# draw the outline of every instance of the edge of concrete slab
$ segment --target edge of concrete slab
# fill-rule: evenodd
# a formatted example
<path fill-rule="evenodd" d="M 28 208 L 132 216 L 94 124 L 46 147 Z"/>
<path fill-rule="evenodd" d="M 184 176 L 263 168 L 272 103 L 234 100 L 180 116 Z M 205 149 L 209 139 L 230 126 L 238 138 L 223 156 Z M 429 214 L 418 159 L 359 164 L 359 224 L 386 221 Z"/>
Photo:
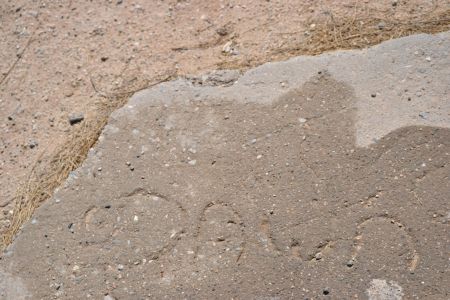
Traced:
<path fill-rule="evenodd" d="M 112 114 L 112 119 L 126 115 L 133 116 L 141 105 L 169 105 L 174 102 L 181 103 L 190 99 L 198 100 L 217 99 L 267 104 L 288 91 L 299 87 L 318 72 L 323 71 L 353 87 L 357 98 L 358 117 L 356 121 L 357 146 L 365 147 L 397 128 L 414 125 L 450 127 L 450 102 L 447 98 L 450 91 L 449 84 L 450 71 L 448 59 L 450 46 L 450 32 L 445 32 L 434 35 L 426 34 L 414 35 L 388 41 L 364 50 L 343 50 L 315 56 L 299 56 L 280 62 L 269 62 L 246 72 L 239 77 L 235 73 L 236 79 L 232 85 L 222 86 L 195 86 L 191 80 L 181 79 L 161 84 L 138 92 L 131 97 L 127 105 Z"/>

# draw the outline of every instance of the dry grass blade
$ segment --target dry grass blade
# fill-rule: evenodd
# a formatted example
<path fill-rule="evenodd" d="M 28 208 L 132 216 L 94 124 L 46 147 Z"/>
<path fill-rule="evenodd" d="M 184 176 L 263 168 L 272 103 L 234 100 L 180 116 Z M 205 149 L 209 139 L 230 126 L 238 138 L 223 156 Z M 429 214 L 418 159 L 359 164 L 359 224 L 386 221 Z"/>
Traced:
<path fill-rule="evenodd" d="M 339 49 L 359 49 L 375 45 L 387 40 L 418 33 L 435 33 L 445 31 L 450 29 L 450 9 L 441 14 L 429 13 L 421 16 L 420 19 L 413 19 L 406 22 L 398 21 L 394 19 L 362 18 L 352 18 L 336 20 L 335 18 L 330 17 L 330 21 L 318 24 L 314 31 L 309 35 L 301 45 L 292 46 L 282 49 L 278 49 L 269 55 L 279 58 L 284 58 L 288 55 L 315 55 Z"/>
<path fill-rule="evenodd" d="M 225 69 L 247 69 L 268 61 L 277 61 L 284 60 L 290 57 L 302 55 L 316 55 L 335 50 L 356 49 L 360 49 L 375 45 L 388 40 L 419 33 L 427 33 L 431 34 L 450 30 L 450 9 L 442 13 L 436 13 L 432 12 L 424 14 L 417 18 L 404 22 L 393 19 L 385 19 L 370 17 L 350 17 L 338 19 L 330 15 L 326 21 L 318 22 L 309 21 L 308 24 L 315 23 L 316 27 L 309 32 L 295 32 L 290 35 L 295 36 L 300 39 L 291 39 L 298 42 L 288 42 L 287 46 L 273 50 L 265 55 L 254 58 L 247 58 L 231 60 L 225 60 L 217 65 L 218 68 Z"/>
<path fill-rule="evenodd" d="M 15 199 L 15 205 L 11 225 L 3 236 L 0 246 L 3 248 L 12 242 L 14 236 L 26 220 L 30 219 L 35 209 L 44 201 L 49 198 L 55 189 L 66 179 L 70 172 L 82 163 L 88 151 L 95 143 L 101 130 L 107 122 L 107 115 L 105 114 L 100 118 L 82 123 L 62 147 L 53 155 L 48 164 L 48 168 L 38 168 L 33 170 L 28 180 L 19 190 Z"/>
<path fill-rule="evenodd" d="M 56 188 L 62 184 L 73 170 L 80 166 L 85 159 L 90 148 L 96 143 L 101 132 L 106 124 L 111 113 L 116 109 L 124 105 L 128 98 L 137 91 L 150 85 L 143 82 L 140 86 L 131 88 L 123 89 L 127 91 L 105 97 L 102 103 L 97 107 L 92 117 L 81 123 L 56 152 L 47 159 L 33 168 L 27 180 L 19 189 L 16 194 L 13 214 L 9 228 L 4 232 L 0 241 L 0 250 L 4 249 L 13 241 L 14 237 L 24 223 L 31 218 L 36 208 L 51 196 Z M 150 86 L 172 79 L 171 74 L 162 79 L 158 79 Z"/>

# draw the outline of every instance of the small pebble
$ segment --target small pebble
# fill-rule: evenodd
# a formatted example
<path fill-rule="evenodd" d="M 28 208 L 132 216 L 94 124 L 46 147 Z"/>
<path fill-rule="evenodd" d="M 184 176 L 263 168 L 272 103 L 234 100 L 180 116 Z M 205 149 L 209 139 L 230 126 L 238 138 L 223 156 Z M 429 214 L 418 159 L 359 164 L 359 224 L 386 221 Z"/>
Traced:
<path fill-rule="evenodd" d="M 72 90 L 68 90 L 64 93 L 65 97 L 72 97 L 74 95 L 74 91 Z"/>
<path fill-rule="evenodd" d="M 38 16 L 38 12 L 33 10 L 32 10 L 28 12 L 31 16 L 36 17 Z"/>
<path fill-rule="evenodd" d="M 32 149 L 38 146 L 38 142 L 32 139 L 30 141 L 29 139 L 28 145 L 30 149 Z"/>
<path fill-rule="evenodd" d="M 420 114 L 419 112 L 419 117 L 421 117 L 423 119 L 427 119 L 427 113 L 425 112 L 421 112 Z"/>
<path fill-rule="evenodd" d="M 347 267 L 352 267 L 354 264 L 354 262 L 351 258 L 346 264 Z"/>
<path fill-rule="evenodd" d="M 70 125 L 74 125 L 78 123 L 79 123 L 84 120 L 84 114 L 80 113 L 76 114 L 71 114 L 69 117 L 69 121 Z"/>
<path fill-rule="evenodd" d="M 221 36 L 226 36 L 228 33 L 228 31 L 226 27 L 221 27 L 217 29 L 216 28 L 216 33 Z"/>
<path fill-rule="evenodd" d="M 239 52 L 236 47 L 235 43 L 233 41 L 229 41 L 223 46 L 222 51 L 223 53 L 231 55 L 238 55 L 239 53 Z"/>

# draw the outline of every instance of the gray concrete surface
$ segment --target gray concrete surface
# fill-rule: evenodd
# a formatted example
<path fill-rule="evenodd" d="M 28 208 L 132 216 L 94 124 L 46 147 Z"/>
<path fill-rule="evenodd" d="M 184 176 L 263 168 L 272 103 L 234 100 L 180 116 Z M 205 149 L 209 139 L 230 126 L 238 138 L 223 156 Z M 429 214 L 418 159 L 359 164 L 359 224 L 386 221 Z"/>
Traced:
<path fill-rule="evenodd" d="M 216 72 L 197 78 L 183 79 L 162 84 L 135 94 L 126 106 L 113 114 L 99 141 L 85 162 L 35 215 L 4 254 L 0 262 L 0 295 L 6 299 L 326 299 L 448 299 L 450 292 L 449 257 L 450 187 L 450 81 L 449 32 L 436 35 L 418 35 L 390 41 L 366 50 L 337 52 L 314 57 L 297 57 L 285 62 L 266 64 L 240 75 L 237 71 Z"/>

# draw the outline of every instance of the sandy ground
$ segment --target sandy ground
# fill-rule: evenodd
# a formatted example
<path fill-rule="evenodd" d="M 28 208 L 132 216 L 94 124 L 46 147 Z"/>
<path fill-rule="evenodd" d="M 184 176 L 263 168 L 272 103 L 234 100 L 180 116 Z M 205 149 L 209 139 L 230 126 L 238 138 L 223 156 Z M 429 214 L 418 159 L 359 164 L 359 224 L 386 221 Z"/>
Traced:
<path fill-rule="evenodd" d="M 284 58 L 306 48 L 305 42 L 323 22 L 353 19 L 366 19 L 371 22 L 359 22 L 360 26 L 376 26 L 380 34 L 394 21 L 420 20 L 423 15 L 448 11 L 448 1 L 252 1 L 133 1 L 123 0 L 86 2 L 74 1 L 0 1 L 0 184 L 1 188 L 0 201 L 0 231 L 5 230 L 13 213 L 14 195 L 35 166 L 45 166 L 50 163 L 53 152 L 66 144 L 79 124 L 71 126 L 67 118 L 72 114 L 84 114 L 84 122 L 98 117 L 95 111 L 96 104 L 109 100 L 108 95 L 136 89 L 164 79 L 190 74 L 197 74 L 213 69 L 228 67 L 246 68 L 271 59 Z"/>

